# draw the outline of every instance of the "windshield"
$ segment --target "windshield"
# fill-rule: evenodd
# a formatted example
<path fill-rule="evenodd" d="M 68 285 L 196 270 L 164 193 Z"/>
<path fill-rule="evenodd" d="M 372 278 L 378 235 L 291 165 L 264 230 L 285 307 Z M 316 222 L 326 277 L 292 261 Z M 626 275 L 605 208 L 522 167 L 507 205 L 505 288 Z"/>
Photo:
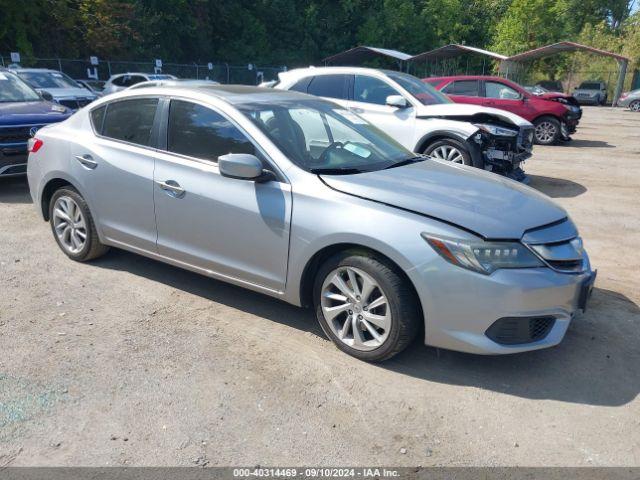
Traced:
<path fill-rule="evenodd" d="M 581 89 L 594 90 L 598 90 L 600 89 L 600 85 L 599 83 L 585 82 L 586 83 L 582 83 L 579 88 Z"/>
<path fill-rule="evenodd" d="M 452 103 L 449 97 L 437 90 L 431 85 L 420 80 L 414 76 L 398 72 L 385 72 L 387 76 L 399 84 L 403 88 L 424 105 L 428 105 Z"/>
<path fill-rule="evenodd" d="M 422 160 L 376 128 L 358 116 L 333 104 L 319 100 L 285 100 L 276 104 L 270 103 L 248 103 L 237 107 L 258 126 L 289 159 L 305 170 L 313 173 L 340 174 L 358 173 L 389 168 L 411 160 Z"/>
<path fill-rule="evenodd" d="M 36 88 L 81 88 L 79 84 L 69 77 L 61 72 L 45 71 L 23 71 L 17 73 L 20 77 L 31 85 Z"/>
<path fill-rule="evenodd" d="M 28 85 L 13 74 L 5 72 L 0 72 L 0 102 L 4 103 L 13 102 L 41 101 L 41 97 Z"/>

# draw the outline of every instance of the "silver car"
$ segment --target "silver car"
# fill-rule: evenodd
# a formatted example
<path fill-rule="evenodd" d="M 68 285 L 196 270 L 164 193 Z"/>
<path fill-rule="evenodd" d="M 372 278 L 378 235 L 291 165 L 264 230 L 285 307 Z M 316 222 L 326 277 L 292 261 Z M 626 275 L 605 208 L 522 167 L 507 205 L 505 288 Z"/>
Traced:
<path fill-rule="evenodd" d="M 70 77 L 62 72 L 54 70 L 38 68 L 20 68 L 13 70 L 17 75 L 35 89 L 47 100 L 56 102 L 72 110 L 76 110 L 89 104 L 99 96 L 95 93 L 88 90 Z"/>
<path fill-rule="evenodd" d="M 161 87 L 126 91 L 104 98 L 59 125 L 43 128 L 30 142 L 28 177 L 31 194 L 39 213 L 51 224 L 54 240 L 72 260 L 89 261 L 106 253 L 109 247 L 121 248 L 263 293 L 299 306 L 313 306 L 325 334 L 342 350 L 363 360 L 380 361 L 397 354 L 421 333 L 427 345 L 482 354 L 505 354 L 549 347 L 560 343 L 573 317 L 584 309 L 595 278 L 577 230 L 565 211 L 547 197 L 513 181 L 469 167 L 415 155 L 352 112 L 328 101 L 295 92 L 237 86 Z"/>
<path fill-rule="evenodd" d="M 640 88 L 632 91 L 622 93 L 617 103 L 618 106 L 622 107 L 626 107 L 635 112 L 640 112 Z"/>

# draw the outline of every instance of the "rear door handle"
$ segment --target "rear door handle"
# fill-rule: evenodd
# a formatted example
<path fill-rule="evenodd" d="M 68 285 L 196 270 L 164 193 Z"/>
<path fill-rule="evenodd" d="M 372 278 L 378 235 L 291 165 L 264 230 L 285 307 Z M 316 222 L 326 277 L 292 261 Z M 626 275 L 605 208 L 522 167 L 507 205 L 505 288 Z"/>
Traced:
<path fill-rule="evenodd" d="M 95 169 L 98 165 L 98 163 L 94 160 L 93 159 L 91 155 L 87 154 L 83 155 L 75 155 L 75 159 L 82 165 L 88 169 Z"/>
<path fill-rule="evenodd" d="M 165 191 L 172 196 L 177 198 L 181 198 L 185 195 L 185 191 L 176 181 L 172 180 L 167 180 L 165 181 L 156 181 L 157 184 Z"/>

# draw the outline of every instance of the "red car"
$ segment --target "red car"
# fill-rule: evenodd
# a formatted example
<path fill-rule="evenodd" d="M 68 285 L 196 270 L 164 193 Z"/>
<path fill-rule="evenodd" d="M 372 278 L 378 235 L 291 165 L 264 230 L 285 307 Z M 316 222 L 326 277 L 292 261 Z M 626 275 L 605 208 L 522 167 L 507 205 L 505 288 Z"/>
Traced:
<path fill-rule="evenodd" d="M 562 93 L 550 92 L 540 96 L 532 94 L 519 85 L 502 77 L 482 76 L 452 76 L 448 77 L 430 77 L 422 80 L 445 93 L 457 103 L 467 103 L 507 110 L 521 116 L 535 125 L 535 140 L 537 144 L 550 145 L 562 140 L 570 140 L 570 135 L 576 131 L 582 111 L 573 98 Z"/>

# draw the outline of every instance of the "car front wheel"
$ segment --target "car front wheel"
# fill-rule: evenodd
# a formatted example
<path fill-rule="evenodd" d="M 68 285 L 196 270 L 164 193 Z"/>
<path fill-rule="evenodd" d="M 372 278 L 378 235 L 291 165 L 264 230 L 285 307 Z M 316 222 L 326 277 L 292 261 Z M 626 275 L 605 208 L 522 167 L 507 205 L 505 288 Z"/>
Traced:
<path fill-rule="evenodd" d="M 343 351 L 357 358 L 367 361 L 381 361 L 390 358 L 406 348 L 415 337 L 419 329 L 421 315 L 416 296 L 407 279 L 403 277 L 395 267 L 365 251 L 352 251 L 341 253 L 331 258 L 322 265 L 317 274 L 314 287 L 314 301 L 317 318 L 326 335 Z"/>
<path fill-rule="evenodd" d="M 425 148 L 424 154 L 441 160 L 450 161 L 454 163 L 462 164 L 472 166 L 473 164 L 471 156 L 467 148 L 462 144 L 464 143 L 451 139 L 442 139 L 436 141 Z"/>
<path fill-rule="evenodd" d="M 630 110 L 636 112 L 640 112 L 640 100 L 636 100 L 629 105 Z"/>
<path fill-rule="evenodd" d="M 73 187 L 65 187 L 56 191 L 51 199 L 49 207 L 49 218 L 54 237 L 59 246 L 68 257 L 77 261 L 88 261 L 103 255 L 110 249 L 100 242 L 98 236 L 92 216 L 84 199 Z"/>
<path fill-rule="evenodd" d="M 559 121 L 552 117 L 542 117 L 534 121 L 535 131 L 535 140 L 537 144 L 546 145 L 552 145 L 558 142 L 561 135 L 561 126 Z"/>

